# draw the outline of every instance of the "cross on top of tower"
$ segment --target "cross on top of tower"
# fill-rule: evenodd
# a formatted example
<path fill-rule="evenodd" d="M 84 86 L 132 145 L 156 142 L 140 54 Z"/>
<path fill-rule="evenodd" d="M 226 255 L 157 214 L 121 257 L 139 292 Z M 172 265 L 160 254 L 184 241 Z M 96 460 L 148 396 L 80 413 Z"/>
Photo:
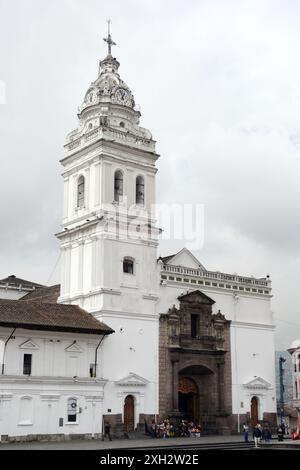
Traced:
<path fill-rule="evenodd" d="M 108 36 L 107 38 L 103 38 L 104 41 L 107 42 L 108 48 L 108 55 L 111 55 L 111 47 L 112 45 L 116 45 L 116 43 L 112 40 L 110 32 L 110 27 L 111 19 L 107 20 L 108 26 Z"/>

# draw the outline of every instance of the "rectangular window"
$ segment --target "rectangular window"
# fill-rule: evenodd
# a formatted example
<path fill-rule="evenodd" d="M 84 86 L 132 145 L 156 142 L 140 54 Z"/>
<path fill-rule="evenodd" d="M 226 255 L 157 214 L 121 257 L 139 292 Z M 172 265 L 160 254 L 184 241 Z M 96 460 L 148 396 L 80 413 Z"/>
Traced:
<path fill-rule="evenodd" d="M 90 363 L 89 374 L 90 372 L 90 377 L 92 378 L 96 377 L 96 367 L 94 363 L 92 363 L 91 365 Z"/>
<path fill-rule="evenodd" d="M 23 365 L 23 374 L 26 375 L 31 375 L 32 363 L 32 354 L 24 354 Z"/>
<path fill-rule="evenodd" d="M 173 276 L 169 276 L 169 280 L 174 280 L 175 278 Z"/>
<path fill-rule="evenodd" d="M 197 338 L 198 336 L 198 315 L 196 314 L 191 314 L 191 337 L 193 338 Z"/>
<path fill-rule="evenodd" d="M 126 259 L 123 260 L 123 271 L 124 273 L 133 274 L 134 272 L 134 265 L 133 260 L 124 258 Z"/>
<path fill-rule="evenodd" d="M 77 422 L 77 400 L 74 398 L 70 398 L 68 401 L 68 407 L 67 420 L 69 423 L 72 422 Z"/>

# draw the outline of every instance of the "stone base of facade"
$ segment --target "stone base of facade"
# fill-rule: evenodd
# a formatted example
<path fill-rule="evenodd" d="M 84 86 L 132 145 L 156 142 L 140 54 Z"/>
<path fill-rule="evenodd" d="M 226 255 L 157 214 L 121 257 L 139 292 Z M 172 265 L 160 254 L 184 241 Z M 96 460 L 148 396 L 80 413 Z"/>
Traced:
<path fill-rule="evenodd" d="M 103 415 L 104 421 L 109 423 L 111 427 L 110 433 L 113 438 L 125 438 L 129 433 L 124 432 L 124 426 L 122 418 L 122 414 L 117 414 L 113 415 L 111 414 L 109 415 Z M 135 428 L 132 432 L 140 433 L 141 434 L 145 434 L 146 430 L 145 421 L 148 426 L 150 426 L 151 422 L 155 419 L 155 415 L 141 414 L 139 416 L 139 420 Z"/>
<path fill-rule="evenodd" d="M 102 433 L 98 433 L 93 435 L 90 432 L 85 434 L 31 434 L 19 436 L 0 435 L 0 445 L 3 443 L 29 442 L 38 441 L 49 442 L 56 441 L 85 440 L 98 440 L 102 439 Z M 111 415 L 103 415 L 104 420 L 110 424 L 111 428 L 111 437 L 117 439 L 128 438 L 128 433 L 124 433 L 124 427 L 121 414 Z M 145 434 L 146 432 L 145 421 L 149 427 L 151 423 L 155 418 L 154 415 L 139 414 L 139 420 L 133 433 Z"/>
<path fill-rule="evenodd" d="M 102 436 L 101 434 L 93 434 L 95 435 L 89 434 L 34 434 L 36 435 L 31 434 L 19 436 L 15 436 L 1 435 L 1 439 L 0 444 L 3 443 L 30 442 L 36 441 L 45 442 L 59 441 L 82 440 L 100 440 Z"/>

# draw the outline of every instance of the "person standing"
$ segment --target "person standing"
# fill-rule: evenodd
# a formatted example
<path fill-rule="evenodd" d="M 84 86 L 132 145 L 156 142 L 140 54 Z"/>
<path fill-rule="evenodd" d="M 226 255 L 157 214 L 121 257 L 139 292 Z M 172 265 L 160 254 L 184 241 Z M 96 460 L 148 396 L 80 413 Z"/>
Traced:
<path fill-rule="evenodd" d="M 257 424 L 254 429 L 253 434 L 254 441 L 255 445 L 255 448 L 258 448 L 258 444 L 260 441 L 262 435 L 259 425 Z"/>
<path fill-rule="evenodd" d="M 267 426 L 265 426 L 262 432 L 262 438 L 264 439 L 265 443 L 270 443 L 271 437 L 271 432 L 269 427 Z"/>
<path fill-rule="evenodd" d="M 112 440 L 110 433 L 110 424 L 107 422 L 105 422 L 104 425 L 104 434 L 102 436 L 102 441 L 106 440 L 105 439 L 105 436 L 109 436 L 108 437 L 111 442 Z"/>
<path fill-rule="evenodd" d="M 243 432 L 244 440 L 245 442 L 249 442 L 249 438 L 248 440 L 249 434 L 249 428 L 246 422 L 243 426 Z"/>
<path fill-rule="evenodd" d="M 281 442 L 283 441 L 284 431 L 281 425 L 279 425 L 279 427 L 277 429 L 278 441 Z"/>

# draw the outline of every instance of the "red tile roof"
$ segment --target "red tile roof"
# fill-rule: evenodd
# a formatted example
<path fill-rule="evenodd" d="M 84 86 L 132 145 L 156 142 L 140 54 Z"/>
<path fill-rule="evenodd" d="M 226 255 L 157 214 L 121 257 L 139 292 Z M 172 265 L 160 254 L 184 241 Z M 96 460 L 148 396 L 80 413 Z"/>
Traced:
<path fill-rule="evenodd" d="M 42 302 L 0 299 L 0 326 L 16 328 L 39 330 L 61 331 L 94 334 L 110 334 L 114 332 L 109 326 L 99 321 L 90 314 L 76 305 L 68 305 L 53 303 L 46 303 Z"/>
<path fill-rule="evenodd" d="M 20 299 L 18 300 L 27 301 L 37 301 L 49 303 L 57 303 L 58 298 L 60 294 L 60 284 L 57 284 L 57 285 L 42 287 L 30 292 L 24 296 Z"/>

